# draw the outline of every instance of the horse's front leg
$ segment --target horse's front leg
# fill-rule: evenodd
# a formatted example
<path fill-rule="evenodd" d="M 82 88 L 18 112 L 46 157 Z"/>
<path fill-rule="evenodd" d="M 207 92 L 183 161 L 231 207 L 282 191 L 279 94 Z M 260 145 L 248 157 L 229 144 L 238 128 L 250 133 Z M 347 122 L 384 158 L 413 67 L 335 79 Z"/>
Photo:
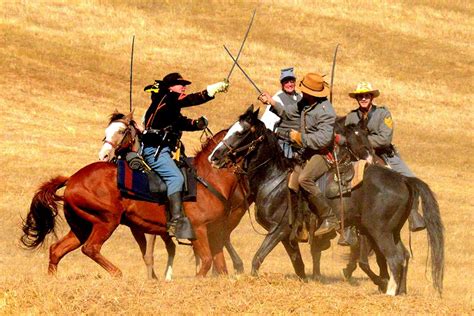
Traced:
<path fill-rule="evenodd" d="M 235 249 L 232 244 L 229 236 L 226 240 L 224 244 L 225 247 L 232 261 L 234 270 L 236 274 L 242 274 L 244 271 L 244 267 L 243 262 L 239 255 Z"/>
<path fill-rule="evenodd" d="M 157 279 L 156 275 L 154 271 L 154 247 L 156 236 L 149 234 L 145 234 L 141 231 L 135 228 L 130 227 L 133 236 L 139 246 L 144 261 L 147 269 L 147 275 L 148 279 Z"/>
<path fill-rule="evenodd" d="M 267 255 L 274 249 L 276 245 L 288 236 L 288 232 L 284 231 L 281 227 L 273 231 L 272 226 L 269 231 L 273 233 L 266 236 L 263 241 L 261 245 L 254 256 L 252 263 L 251 276 L 258 276 L 259 269 Z"/>
<path fill-rule="evenodd" d="M 313 266 L 313 270 L 312 279 L 315 280 L 319 280 L 321 277 L 320 261 L 321 257 L 321 250 L 317 247 L 316 246 L 316 242 L 314 239 L 310 246 Z"/>
<path fill-rule="evenodd" d="M 227 237 L 225 226 L 223 223 L 219 223 L 215 222 L 213 225 L 212 229 L 208 230 L 208 235 L 211 252 L 213 259 L 213 274 L 220 275 L 224 274 L 228 274 L 225 260 L 223 250 L 225 241 Z"/>
<path fill-rule="evenodd" d="M 165 272 L 164 276 L 166 281 L 171 281 L 173 273 L 173 264 L 176 251 L 176 246 L 172 239 L 168 234 L 165 234 L 161 236 L 165 244 L 168 256 Z M 147 248 L 147 253 L 148 251 L 148 246 Z M 150 235 L 146 235 L 147 237 Z"/>
<path fill-rule="evenodd" d="M 300 245 L 296 242 L 292 244 L 289 239 L 289 232 L 287 238 L 283 239 L 282 242 L 289 256 L 296 274 L 297 274 L 298 277 L 306 282 L 307 278 L 305 272 L 305 266 L 303 261 L 302 258 L 299 246 Z"/>
<path fill-rule="evenodd" d="M 354 245 L 350 245 L 350 255 L 349 260 L 345 268 L 342 269 L 343 275 L 345 280 L 350 280 L 354 271 L 355 271 L 357 267 L 357 263 L 360 257 L 360 241 Z"/>
<path fill-rule="evenodd" d="M 202 224 L 204 225 L 194 226 L 196 236 L 196 240 L 192 241 L 195 256 L 199 258 L 200 264 L 199 271 L 197 271 L 196 276 L 201 277 L 205 277 L 210 269 L 211 269 L 213 260 L 209 242 L 208 238 L 206 225 Z M 199 262 L 196 260 L 196 264 Z"/>

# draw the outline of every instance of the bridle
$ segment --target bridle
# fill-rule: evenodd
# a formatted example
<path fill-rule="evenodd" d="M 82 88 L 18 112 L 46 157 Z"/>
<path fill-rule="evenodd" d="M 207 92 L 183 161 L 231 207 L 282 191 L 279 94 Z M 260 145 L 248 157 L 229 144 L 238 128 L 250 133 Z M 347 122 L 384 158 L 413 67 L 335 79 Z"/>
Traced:
<path fill-rule="evenodd" d="M 220 142 L 229 150 L 226 154 L 226 163 L 231 164 L 234 169 L 234 173 L 247 174 L 250 170 L 246 170 L 242 167 L 243 163 L 242 162 L 256 149 L 258 144 L 264 140 L 264 135 L 260 135 L 249 143 L 238 147 L 234 148 L 228 144 L 224 139 Z M 259 168 L 269 162 L 272 159 L 270 158 L 265 161 L 252 169 L 251 172 Z M 245 138 L 255 131 L 252 127 L 243 138 Z M 243 152 L 247 151 L 237 159 L 235 159 L 239 153 Z"/>
<path fill-rule="evenodd" d="M 109 125 L 115 122 L 119 122 L 124 124 L 126 127 L 124 131 L 122 132 L 123 136 L 122 137 L 119 141 L 115 143 L 104 138 L 103 141 L 104 145 L 106 143 L 112 146 L 112 148 L 115 152 L 119 149 L 131 148 L 135 142 L 137 135 L 136 129 L 133 126 L 132 122 L 121 119 L 111 122 Z"/>

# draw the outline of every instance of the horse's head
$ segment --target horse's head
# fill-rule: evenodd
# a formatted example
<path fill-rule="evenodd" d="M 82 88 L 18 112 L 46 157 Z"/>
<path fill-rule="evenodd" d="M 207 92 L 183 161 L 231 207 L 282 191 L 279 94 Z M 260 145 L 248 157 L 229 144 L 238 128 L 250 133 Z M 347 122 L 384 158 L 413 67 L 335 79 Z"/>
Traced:
<path fill-rule="evenodd" d="M 224 138 L 216 147 L 212 153 L 208 157 L 209 162 L 216 168 L 220 168 L 230 162 L 236 162 L 239 158 L 244 157 L 254 150 L 256 145 L 263 136 L 262 136 L 266 128 L 263 122 L 258 119 L 259 108 L 255 112 L 252 104 L 244 114 L 240 116 L 238 121 L 231 127 Z"/>
<path fill-rule="evenodd" d="M 99 153 L 99 160 L 104 161 L 112 161 L 117 157 L 119 153 L 132 150 L 137 150 L 138 143 L 137 134 L 138 127 L 133 119 L 133 112 L 125 115 L 116 111 L 110 116 L 109 124 L 105 131 L 105 136 L 103 140 L 104 143 Z"/>
<path fill-rule="evenodd" d="M 351 124 L 352 125 L 345 126 L 343 135 L 345 136 L 346 140 L 346 145 L 349 151 L 356 160 L 365 159 L 371 164 L 374 160 L 375 153 L 369 141 L 368 136 L 368 131 L 363 125 L 359 125 Z"/>

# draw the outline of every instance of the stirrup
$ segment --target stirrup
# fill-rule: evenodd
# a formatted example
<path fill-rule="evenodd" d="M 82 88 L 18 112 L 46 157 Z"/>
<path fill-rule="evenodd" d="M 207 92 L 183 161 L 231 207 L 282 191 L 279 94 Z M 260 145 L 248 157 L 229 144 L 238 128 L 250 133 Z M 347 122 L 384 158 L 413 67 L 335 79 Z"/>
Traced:
<path fill-rule="evenodd" d="M 182 239 L 195 240 L 196 238 L 194 231 L 190 222 L 188 218 L 184 216 L 180 218 L 179 218 L 175 226 L 174 225 L 175 229 L 174 236 L 178 239 Z"/>

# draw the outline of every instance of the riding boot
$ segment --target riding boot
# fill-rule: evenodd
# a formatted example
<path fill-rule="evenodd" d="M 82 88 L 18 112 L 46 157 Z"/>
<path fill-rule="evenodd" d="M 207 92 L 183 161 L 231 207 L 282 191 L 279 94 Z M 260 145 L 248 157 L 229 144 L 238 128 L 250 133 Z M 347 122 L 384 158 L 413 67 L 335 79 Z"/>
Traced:
<path fill-rule="evenodd" d="M 167 230 L 170 235 L 174 236 L 178 239 L 188 239 L 192 240 L 196 238 L 191 224 L 188 219 L 184 214 L 182 204 L 181 192 L 176 192 L 169 196 L 171 218 L 167 224 Z"/>
<path fill-rule="evenodd" d="M 329 205 L 325 197 L 321 192 L 316 195 L 310 194 L 307 195 L 309 203 L 310 208 L 313 213 L 317 214 L 322 222 L 318 229 L 314 232 L 314 236 L 318 236 L 323 235 L 332 231 L 339 228 L 339 222 L 332 209 Z"/>
<path fill-rule="evenodd" d="M 417 205 L 415 205 L 411 210 L 408 218 L 409 226 L 409 230 L 413 232 L 415 232 L 420 231 L 426 228 L 425 222 L 421 214 L 419 214 L 417 209 Z"/>

